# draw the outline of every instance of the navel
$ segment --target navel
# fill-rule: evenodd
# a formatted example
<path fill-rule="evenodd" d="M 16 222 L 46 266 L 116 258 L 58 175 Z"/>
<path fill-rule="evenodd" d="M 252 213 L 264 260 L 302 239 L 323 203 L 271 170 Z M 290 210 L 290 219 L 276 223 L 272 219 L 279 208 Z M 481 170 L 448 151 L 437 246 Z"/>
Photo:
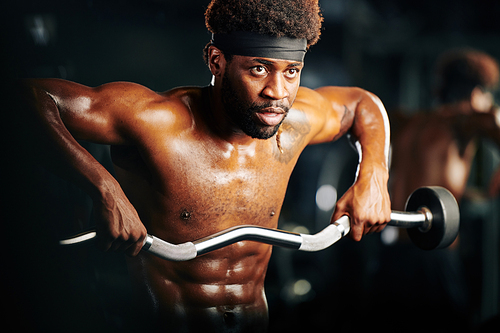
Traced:
<path fill-rule="evenodd" d="M 223 317 L 223 319 L 226 325 L 232 326 L 233 325 L 236 323 L 235 313 L 231 312 L 227 311 L 229 312 L 224 312 Z"/>

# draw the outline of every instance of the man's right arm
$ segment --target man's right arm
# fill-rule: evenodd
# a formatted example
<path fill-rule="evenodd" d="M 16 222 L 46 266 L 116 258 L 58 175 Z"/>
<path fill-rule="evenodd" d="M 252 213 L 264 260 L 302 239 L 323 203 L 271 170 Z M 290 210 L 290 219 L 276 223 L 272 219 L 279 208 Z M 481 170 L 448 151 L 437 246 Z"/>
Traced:
<path fill-rule="evenodd" d="M 97 220 L 97 228 L 100 247 L 106 250 L 124 250 L 130 255 L 136 255 L 140 250 L 146 234 L 146 229 L 140 220 L 136 211 L 127 198 L 115 178 L 89 153 L 76 140 L 81 139 L 104 144 L 128 144 L 127 139 L 120 127 L 127 122 L 126 113 L 130 106 L 135 86 L 125 84 L 111 85 L 91 88 L 63 80 L 42 79 L 44 80 L 26 80 L 20 89 L 22 97 L 18 109 L 24 120 L 29 121 L 37 136 L 28 142 L 28 146 L 37 147 L 29 153 L 44 152 L 39 157 L 45 165 L 57 174 L 73 182 L 87 192 L 92 199 Z M 132 96 L 124 98 L 123 91 L 128 89 Z"/>

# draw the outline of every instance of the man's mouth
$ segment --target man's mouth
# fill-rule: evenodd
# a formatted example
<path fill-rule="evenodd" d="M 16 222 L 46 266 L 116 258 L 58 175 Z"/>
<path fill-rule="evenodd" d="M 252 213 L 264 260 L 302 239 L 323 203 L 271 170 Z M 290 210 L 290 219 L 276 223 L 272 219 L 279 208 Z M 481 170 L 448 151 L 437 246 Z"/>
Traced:
<path fill-rule="evenodd" d="M 266 108 L 259 111 L 255 113 L 256 118 L 263 124 L 269 126 L 277 126 L 283 119 L 286 115 L 286 113 L 283 109 L 279 108 L 269 107 L 271 108 Z"/>

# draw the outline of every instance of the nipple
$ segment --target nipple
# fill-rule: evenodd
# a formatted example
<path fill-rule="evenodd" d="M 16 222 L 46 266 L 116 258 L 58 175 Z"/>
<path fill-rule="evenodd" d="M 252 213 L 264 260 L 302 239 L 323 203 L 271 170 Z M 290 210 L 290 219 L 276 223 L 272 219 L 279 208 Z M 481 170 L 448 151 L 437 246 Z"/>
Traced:
<path fill-rule="evenodd" d="M 191 217 L 191 213 L 185 209 L 181 212 L 180 217 L 181 219 L 187 221 L 188 219 L 189 221 Z"/>

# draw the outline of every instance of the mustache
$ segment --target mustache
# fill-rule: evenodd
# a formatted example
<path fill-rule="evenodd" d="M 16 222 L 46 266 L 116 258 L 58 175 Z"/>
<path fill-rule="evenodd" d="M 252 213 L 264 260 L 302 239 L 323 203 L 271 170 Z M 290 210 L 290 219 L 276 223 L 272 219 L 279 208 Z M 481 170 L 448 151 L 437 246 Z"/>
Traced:
<path fill-rule="evenodd" d="M 290 106 L 284 103 L 280 103 L 264 102 L 262 103 L 252 103 L 252 104 L 249 109 L 253 112 L 259 112 L 265 109 L 272 108 L 277 109 L 281 109 L 284 113 L 288 113 Z"/>

